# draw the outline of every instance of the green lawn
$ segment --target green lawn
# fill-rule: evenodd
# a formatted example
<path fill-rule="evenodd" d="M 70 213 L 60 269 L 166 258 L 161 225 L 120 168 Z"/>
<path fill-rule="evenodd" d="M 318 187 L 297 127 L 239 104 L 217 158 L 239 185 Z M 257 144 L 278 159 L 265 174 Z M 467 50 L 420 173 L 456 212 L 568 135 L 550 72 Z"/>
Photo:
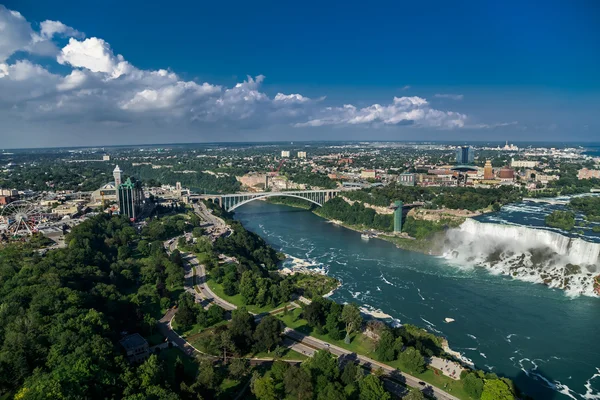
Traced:
<path fill-rule="evenodd" d="M 303 333 L 314 337 L 353 352 L 369 356 L 373 350 L 374 344 L 371 339 L 362 334 L 356 333 L 351 334 L 351 340 L 350 344 L 346 344 L 343 339 L 341 340 L 333 340 L 328 335 L 317 333 L 313 328 L 309 326 L 306 320 L 299 318 L 300 314 L 302 313 L 302 309 L 295 309 L 290 311 L 287 315 L 279 314 L 276 316 L 281 319 L 287 327 L 291 328 Z"/>
<path fill-rule="evenodd" d="M 215 295 L 238 307 L 245 307 L 250 313 L 259 314 L 269 312 L 276 309 L 284 307 L 288 303 L 283 303 L 278 305 L 274 307 L 268 306 L 261 307 L 256 305 L 245 305 L 244 301 L 241 295 L 237 294 L 233 296 L 229 296 L 225 294 L 223 290 L 222 285 L 218 283 L 213 280 L 209 276 L 206 283 L 210 289 L 214 292 Z"/>
<path fill-rule="evenodd" d="M 221 383 L 218 389 L 217 399 L 230 399 L 234 398 L 238 391 L 242 388 L 246 381 L 240 381 L 229 378 L 225 378 Z"/>
<path fill-rule="evenodd" d="M 186 375 L 191 377 L 195 376 L 198 370 L 198 365 L 195 360 L 185 355 L 180 349 L 176 347 L 166 348 L 160 351 L 159 358 L 164 361 L 166 366 L 165 371 L 174 371 L 174 368 L 176 360 L 179 357 L 183 362 Z"/>

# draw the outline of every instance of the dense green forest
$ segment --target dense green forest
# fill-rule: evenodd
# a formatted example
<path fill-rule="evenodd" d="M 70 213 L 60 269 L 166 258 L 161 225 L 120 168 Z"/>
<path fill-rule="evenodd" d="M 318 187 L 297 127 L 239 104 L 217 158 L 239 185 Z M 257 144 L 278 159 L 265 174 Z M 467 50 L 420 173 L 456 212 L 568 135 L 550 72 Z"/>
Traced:
<path fill-rule="evenodd" d="M 331 355 L 328 351 L 320 350 L 311 358 L 305 361 L 299 366 L 290 364 L 277 360 L 270 369 L 263 374 L 256 372 L 252 382 L 252 392 L 258 400 L 292 399 L 305 400 L 313 399 L 322 400 L 340 400 L 349 399 L 372 400 L 389 400 L 392 396 L 385 388 L 380 378 L 375 375 L 366 375 L 365 371 L 352 362 L 346 363 L 343 367 L 339 365 L 337 358 Z M 421 392 L 413 392 L 417 393 L 404 398 L 408 400 L 414 400 L 425 399 Z"/>
<path fill-rule="evenodd" d="M 316 209 L 316 213 L 324 218 L 341 221 L 347 224 L 385 231 L 393 231 L 393 216 L 389 214 L 384 215 L 376 213 L 374 209 L 363 206 L 361 203 L 357 202 L 351 205 L 339 196 L 328 201 L 321 208 Z M 352 194 L 357 192 L 348 192 Z"/>
<path fill-rule="evenodd" d="M 405 203 L 420 202 L 426 202 L 428 207 L 434 208 L 467 209 L 472 211 L 484 209 L 491 207 L 498 209 L 504 204 L 521 201 L 523 194 L 522 189 L 506 186 L 488 189 L 467 187 L 420 187 L 404 186 L 396 184 L 391 184 L 383 187 L 365 189 L 344 193 L 347 198 L 378 206 L 386 207 L 395 201 L 400 200 Z"/>
<path fill-rule="evenodd" d="M 595 197 L 590 196 L 588 197 L 580 197 L 574 198 L 570 200 L 570 207 L 575 210 L 583 214 L 589 221 L 600 222 L 600 197 L 594 196 Z"/>
<path fill-rule="evenodd" d="M 289 178 L 294 182 L 300 184 L 306 184 L 308 189 L 312 188 L 316 188 L 333 189 L 337 187 L 337 183 L 329 178 L 327 175 L 317 173 L 313 173 L 308 171 L 304 171 L 289 175 Z"/>
<path fill-rule="evenodd" d="M 67 237 L 68 248 L 51 251 L 42 256 L 18 244 L 7 245 L 0 250 L 0 394 L 13 393 L 20 399 L 59 398 L 177 398 L 175 385 L 162 377 L 162 366 L 155 356 L 140 366 L 131 366 L 125 361 L 118 344 L 122 332 L 138 332 L 145 336 L 153 336 L 157 320 L 165 309 L 173 304 L 181 292 L 184 274 L 179 253 L 167 256 L 160 241 L 147 242 L 143 254 L 138 249 L 141 237 L 126 219 L 99 215 L 75 227 Z"/>
<path fill-rule="evenodd" d="M 568 211 L 558 211 L 553 211 L 553 212 L 545 217 L 545 224 L 548 226 L 561 229 L 568 231 L 572 230 L 575 225 L 575 213 Z"/>

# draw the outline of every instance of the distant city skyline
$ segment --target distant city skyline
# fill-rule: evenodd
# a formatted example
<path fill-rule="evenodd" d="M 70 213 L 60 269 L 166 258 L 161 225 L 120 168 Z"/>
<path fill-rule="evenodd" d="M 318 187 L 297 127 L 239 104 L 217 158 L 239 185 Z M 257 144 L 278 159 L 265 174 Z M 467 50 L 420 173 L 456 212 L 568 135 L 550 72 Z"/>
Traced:
<path fill-rule="evenodd" d="M 131 1 L 124 5 L 111 1 L 92 5 L 69 0 L 42 3 L 31 0 L 6 1 L 0 7 L 0 129 L 3 148 L 90 146 L 170 143 L 339 140 L 448 141 L 521 141 L 600 142 L 600 76 L 600 5 L 592 1 L 546 1 L 543 8 L 514 1 L 492 4 L 470 1 L 455 6 L 436 1 L 427 5 L 387 3 L 366 9 L 362 3 L 346 2 L 343 7 L 307 2 L 300 7 L 272 2 L 261 3 L 250 9 L 245 3 L 229 4 L 197 3 L 168 7 L 156 2 Z"/>

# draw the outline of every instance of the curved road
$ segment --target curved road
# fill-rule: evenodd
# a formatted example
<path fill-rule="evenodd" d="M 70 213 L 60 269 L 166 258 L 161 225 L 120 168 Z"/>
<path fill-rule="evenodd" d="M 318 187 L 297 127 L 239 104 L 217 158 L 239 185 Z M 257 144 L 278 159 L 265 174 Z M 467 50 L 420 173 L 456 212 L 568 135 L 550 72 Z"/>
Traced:
<path fill-rule="evenodd" d="M 399 381 L 406 385 L 421 390 L 431 397 L 442 400 L 459 400 L 458 398 L 434 386 L 420 384 L 421 380 L 413 376 L 400 371 L 395 368 L 377 361 L 368 357 L 354 353 L 311 336 L 306 335 L 296 330 L 285 328 L 284 334 L 296 342 L 305 346 L 295 348 L 293 343 L 289 346 L 299 352 L 312 356 L 315 350 L 322 349 L 328 350 L 333 354 L 346 360 L 355 362 L 370 369 L 381 368 L 384 372 L 384 376 L 387 376 L 394 381 Z M 232 310 L 238 307 L 220 298 L 214 294 L 206 284 L 206 272 L 204 267 L 192 253 L 186 257 L 186 261 L 195 267 L 196 275 L 196 282 L 198 283 L 202 297 L 205 300 L 218 305 L 227 310 Z M 388 389 L 397 389 L 393 388 L 394 382 L 387 382 Z"/>

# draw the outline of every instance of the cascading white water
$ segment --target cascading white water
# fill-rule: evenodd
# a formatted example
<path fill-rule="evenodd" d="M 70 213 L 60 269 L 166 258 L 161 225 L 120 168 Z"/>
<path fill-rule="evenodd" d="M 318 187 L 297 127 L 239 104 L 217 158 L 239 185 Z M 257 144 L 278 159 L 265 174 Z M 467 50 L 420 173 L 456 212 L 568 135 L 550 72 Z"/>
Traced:
<path fill-rule="evenodd" d="M 488 267 L 493 273 L 509 275 L 517 279 L 546 284 L 549 286 L 563 289 L 572 294 L 594 295 L 594 277 L 600 273 L 600 243 L 587 242 L 581 239 L 568 237 L 551 231 L 520 226 L 483 223 L 468 218 L 460 227 L 447 231 L 444 257 L 465 263 Z"/>

